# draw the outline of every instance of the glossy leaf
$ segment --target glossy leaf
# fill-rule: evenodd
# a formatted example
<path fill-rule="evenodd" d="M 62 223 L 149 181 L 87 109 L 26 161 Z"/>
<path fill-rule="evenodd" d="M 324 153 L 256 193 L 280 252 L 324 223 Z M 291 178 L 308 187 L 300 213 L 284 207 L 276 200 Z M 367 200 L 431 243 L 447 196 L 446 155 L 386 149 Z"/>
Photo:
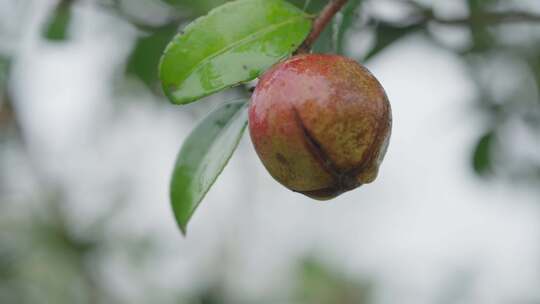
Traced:
<path fill-rule="evenodd" d="M 165 93 L 174 104 L 185 104 L 237 84 L 249 81 L 257 77 L 272 65 L 293 52 L 302 42 L 310 31 L 311 21 L 308 15 L 293 5 L 283 0 L 238 0 L 223 5 L 213 10 L 207 15 L 198 19 L 185 28 L 184 32 L 176 36 L 166 49 L 160 64 L 160 76 Z"/>
<path fill-rule="evenodd" d="M 478 175 L 485 176 L 491 173 L 492 167 L 492 152 L 491 154 L 492 146 L 495 138 L 495 134 L 492 130 L 481 137 L 476 145 L 473 155 L 473 160 L 472 164 L 475 171 Z"/>
<path fill-rule="evenodd" d="M 44 29 L 43 36 L 49 40 L 54 41 L 62 41 L 67 39 L 69 26 L 71 22 L 72 16 L 71 12 L 71 8 L 73 1 L 62 0 L 57 5 Z"/>
<path fill-rule="evenodd" d="M 184 142 L 175 165 L 170 187 L 170 195 L 173 209 L 178 225 L 185 235 L 187 225 L 193 213 L 227 163 L 238 144 L 247 124 L 247 100 L 242 100 L 223 105 L 215 110 L 202 121 L 198 125 Z"/>

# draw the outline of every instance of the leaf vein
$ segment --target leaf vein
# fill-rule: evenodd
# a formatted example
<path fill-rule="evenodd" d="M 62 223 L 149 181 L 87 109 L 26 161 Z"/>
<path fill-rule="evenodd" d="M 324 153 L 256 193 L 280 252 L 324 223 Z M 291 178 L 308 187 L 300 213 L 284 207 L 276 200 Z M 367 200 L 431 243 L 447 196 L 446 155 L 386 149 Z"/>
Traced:
<path fill-rule="evenodd" d="M 298 16 L 285 21 L 274 24 L 270 27 L 264 28 L 248 35 L 234 42 L 226 47 L 215 52 L 211 54 L 202 60 L 196 65 L 186 74 L 187 76 L 181 82 L 178 86 L 180 87 L 191 75 L 198 71 L 209 62 L 213 59 L 226 52 L 244 44 L 245 41 L 253 40 L 257 38 L 273 31 L 281 27 L 305 18 L 305 16 Z"/>

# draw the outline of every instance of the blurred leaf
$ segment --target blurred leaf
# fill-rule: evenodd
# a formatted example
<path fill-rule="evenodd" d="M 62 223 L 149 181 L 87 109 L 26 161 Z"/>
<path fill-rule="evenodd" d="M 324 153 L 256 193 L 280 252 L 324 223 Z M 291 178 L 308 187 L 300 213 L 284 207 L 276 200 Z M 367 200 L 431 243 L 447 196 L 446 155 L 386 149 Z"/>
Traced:
<path fill-rule="evenodd" d="M 209 289 L 203 291 L 199 294 L 197 304 L 224 304 L 228 302 L 224 299 L 224 295 L 216 289 L 208 288 Z"/>
<path fill-rule="evenodd" d="M 168 25 L 157 29 L 146 36 L 140 37 L 137 41 L 135 46 L 130 56 L 129 57 L 126 69 L 126 74 L 135 76 L 142 80 L 148 87 L 153 88 L 158 80 L 158 75 L 156 67 L 159 63 L 163 50 L 175 34 L 178 27 L 174 22 Z"/>
<path fill-rule="evenodd" d="M 336 53 L 336 43 L 335 38 L 334 23 L 332 22 L 325 28 L 316 41 L 313 45 L 312 48 L 313 53 Z"/>
<path fill-rule="evenodd" d="M 15 276 L 16 273 L 15 268 L 17 261 L 18 256 L 12 251 L 14 251 L 6 241 L 0 241 L 0 245 L 2 245 L 0 248 L 0 282 Z"/>
<path fill-rule="evenodd" d="M 69 27 L 72 17 L 71 8 L 74 1 L 68 0 L 62 0 L 56 7 L 49 19 L 44 29 L 43 36 L 49 40 L 54 41 L 62 41 L 68 38 L 68 34 Z"/>
<path fill-rule="evenodd" d="M 222 171 L 235 150 L 247 124 L 247 100 L 242 100 L 223 105 L 215 110 L 202 121 L 197 126 L 185 141 L 177 159 L 171 182 L 170 191 L 172 206 L 178 225 L 185 235 L 187 225 L 193 213 L 217 178 Z"/>
<path fill-rule="evenodd" d="M 205 16 L 198 19 L 188 26 L 183 33 L 176 36 L 166 49 L 160 64 L 160 76 L 165 93 L 173 103 L 184 104 L 192 102 L 221 90 L 256 78 L 272 65 L 293 52 L 302 42 L 310 31 L 311 23 L 309 16 L 292 5 L 282 0 L 238 0 L 215 9 Z"/>
<path fill-rule="evenodd" d="M 469 25 L 469 29 L 471 34 L 472 40 L 471 47 L 469 51 L 475 52 L 479 52 L 488 51 L 492 49 L 496 40 L 494 36 L 490 31 L 487 25 L 479 20 L 479 16 L 487 10 L 489 6 L 497 2 L 497 0 L 468 0 L 467 2 L 469 9 L 472 22 Z"/>
<path fill-rule="evenodd" d="M 10 60 L 6 57 L 4 57 L 0 56 L 0 107 L 2 103 L 2 99 L 1 97 L 3 93 L 7 86 L 8 77 L 10 65 Z"/>
<path fill-rule="evenodd" d="M 336 53 L 335 25 L 336 19 L 334 18 L 332 22 L 326 27 L 320 35 L 316 42 L 312 45 L 312 51 L 315 53 Z M 325 6 L 329 2 L 326 0 L 313 0 L 309 1 L 303 0 L 288 0 L 294 5 L 301 9 L 305 9 L 306 12 L 312 14 L 318 14 Z"/>
<path fill-rule="evenodd" d="M 537 52 L 537 53 L 529 58 L 528 63 L 530 69 L 533 74 L 536 81 L 536 86 L 539 91 L 540 91 L 540 52 Z M 535 49 L 540 49 L 540 45 Z M 540 98 L 538 98 L 538 102 L 540 103 Z"/>
<path fill-rule="evenodd" d="M 477 13 L 479 11 L 484 11 L 487 7 L 497 3 L 500 0 L 467 0 L 467 3 L 470 13 L 473 14 Z"/>
<path fill-rule="evenodd" d="M 10 97 L 11 97 L 8 87 L 8 81 L 10 69 L 10 58 L 0 56 L 0 143 L 3 134 L 9 130 L 8 126 L 14 126 L 12 124 L 15 120 L 15 115 L 13 106 L 13 102 Z M 16 127 L 14 131 L 18 131 Z"/>
<path fill-rule="evenodd" d="M 38 236 L 37 240 L 44 241 L 44 245 L 47 245 L 54 249 L 74 257 L 80 258 L 99 249 L 99 244 L 93 239 L 74 234 L 72 229 L 68 223 L 68 215 L 66 215 L 63 204 L 64 198 L 57 196 L 46 202 L 47 208 L 42 216 L 34 218 L 31 228 L 35 230 L 33 235 Z"/>
<path fill-rule="evenodd" d="M 379 53 L 387 47 L 408 35 L 422 28 L 422 24 L 415 24 L 403 26 L 394 25 L 389 23 L 381 22 L 376 25 L 375 34 L 376 36 L 374 45 L 365 57 L 364 59 L 367 60 Z"/>
<path fill-rule="evenodd" d="M 474 150 L 472 163 L 474 171 L 481 176 L 485 176 L 492 173 L 492 148 L 495 137 L 494 131 L 490 131 L 482 136 L 479 140 Z"/>
<path fill-rule="evenodd" d="M 303 265 L 301 275 L 301 284 L 299 292 L 301 303 L 318 304 L 332 304 L 336 303 L 343 304 L 367 304 L 371 302 L 371 286 L 365 282 L 361 282 L 355 281 L 336 271 L 311 259 L 307 259 Z"/>
<path fill-rule="evenodd" d="M 354 23 L 357 18 L 357 12 L 358 8 L 362 2 L 362 0 L 349 0 L 348 4 L 344 8 L 342 12 L 342 17 L 337 29 L 337 36 L 336 40 L 337 52 L 339 54 L 344 54 L 344 47 L 346 42 L 345 40 L 347 32 Z"/>
<path fill-rule="evenodd" d="M 488 51 L 492 50 L 496 41 L 494 36 L 489 30 L 489 28 L 485 25 L 474 22 L 470 24 L 470 30 L 472 38 L 472 43 L 471 47 L 468 51 L 475 52 L 481 52 Z"/>
<path fill-rule="evenodd" d="M 219 6 L 231 1 L 233 0 L 196 0 L 198 1 L 190 0 L 165 0 L 165 2 L 181 10 L 188 10 L 191 14 L 195 16 L 199 16 L 205 14 L 212 9 Z"/>

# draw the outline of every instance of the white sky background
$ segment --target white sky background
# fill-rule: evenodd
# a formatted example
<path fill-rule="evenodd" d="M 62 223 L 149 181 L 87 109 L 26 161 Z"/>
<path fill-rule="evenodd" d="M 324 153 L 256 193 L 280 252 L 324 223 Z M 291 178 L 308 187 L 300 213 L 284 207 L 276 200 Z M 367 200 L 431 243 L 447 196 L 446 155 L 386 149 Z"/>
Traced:
<path fill-rule="evenodd" d="M 217 270 L 223 267 L 231 293 L 255 298 L 263 294 L 282 293 L 292 282 L 293 267 L 299 258 L 314 252 L 328 263 L 355 277 L 375 279 L 377 303 L 432 304 L 441 303 L 447 289 L 455 285 L 465 285 L 456 303 L 539 303 L 540 213 L 537 194 L 496 182 L 487 183 L 477 179 L 469 169 L 470 150 L 483 129 L 472 108 L 473 91 L 461 62 L 453 56 L 429 45 L 418 37 L 412 37 L 391 48 L 368 65 L 384 86 L 392 103 L 394 124 L 390 147 L 376 182 L 325 203 L 316 202 L 284 189 L 265 172 L 246 135 L 232 160 L 194 216 L 186 240 L 179 236 L 168 202 L 168 180 L 179 146 L 195 123 L 184 108 L 153 101 L 153 97 L 138 84 L 131 84 L 133 92 L 123 97 L 113 96 L 111 83 L 135 36 L 135 31 L 122 22 L 95 12 L 89 4 L 78 6 L 74 25 L 75 39 L 65 44 L 50 44 L 40 39 L 39 33 L 46 9 L 54 1 L 30 0 L 28 22 L 22 29 L 22 41 L 8 45 L 19 52 L 11 84 L 16 94 L 16 106 L 36 166 L 52 181 L 69 186 L 73 221 L 86 223 L 99 214 L 126 188 L 128 205 L 111 228 L 111 236 L 142 237 L 148 235 L 160 242 L 160 255 L 140 272 L 132 273 L 122 260 L 122 252 L 111 258 L 108 279 L 125 296 L 140 301 L 140 284 L 183 291 L 212 280 Z M 28 167 L 15 150 L 9 167 L 14 175 L 12 189 L 16 197 L 28 189 Z M 4 17 L 13 1 L 0 0 L 0 20 Z"/>

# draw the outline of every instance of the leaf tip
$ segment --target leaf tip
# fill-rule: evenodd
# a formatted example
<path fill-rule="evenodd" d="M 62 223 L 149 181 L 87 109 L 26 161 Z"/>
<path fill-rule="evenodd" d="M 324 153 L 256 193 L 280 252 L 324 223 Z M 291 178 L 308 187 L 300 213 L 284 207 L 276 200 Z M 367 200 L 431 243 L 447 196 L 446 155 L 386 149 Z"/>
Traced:
<path fill-rule="evenodd" d="M 184 225 L 180 224 L 179 223 L 179 228 L 183 237 L 186 237 L 187 235 L 187 224 Z"/>
<path fill-rule="evenodd" d="M 183 237 L 187 236 L 187 226 L 191 216 L 186 217 L 180 212 L 179 211 L 173 200 L 172 205 L 173 203 L 173 210 L 176 223 Z"/>
<path fill-rule="evenodd" d="M 177 212 L 173 212 L 175 213 L 175 219 L 178 227 L 183 237 L 186 237 L 187 233 L 187 227 L 189 220 L 189 218 L 183 218 L 178 215 Z"/>

